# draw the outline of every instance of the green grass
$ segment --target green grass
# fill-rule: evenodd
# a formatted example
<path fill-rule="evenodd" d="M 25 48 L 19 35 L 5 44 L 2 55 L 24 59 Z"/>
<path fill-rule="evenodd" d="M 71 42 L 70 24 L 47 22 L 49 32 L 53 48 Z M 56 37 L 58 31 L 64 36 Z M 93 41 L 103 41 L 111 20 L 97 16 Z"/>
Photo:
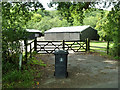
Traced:
<path fill-rule="evenodd" d="M 103 47 L 107 47 L 107 42 L 101 42 L 91 41 L 90 44 L 90 46 L 96 46 Z M 114 45 L 112 44 L 114 43 L 110 42 L 110 48 Z"/>
<path fill-rule="evenodd" d="M 105 52 L 107 50 L 107 42 L 98 42 L 98 41 L 92 41 L 90 42 L 90 45 L 91 46 L 90 49 L 97 50 L 97 51 L 102 51 Z M 75 45 L 79 45 L 77 43 L 74 43 L 74 45 L 72 45 L 72 47 L 73 49 L 79 49 L 79 47 L 77 47 L 77 46 L 75 47 Z M 113 43 L 112 42 L 110 42 L 110 46 L 109 46 L 111 48 L 113 46 Z M 73 42 L 65 42 L 66 44 L 73 44 Z M 84 49 L 82 49 L 80 51 L 85 51 Z M 84 42 L 79 42 L 83 44 Z M 84 44 L 84 47 L 86 47 L 86 45 Z M 92 47 L 92 46 L 96 46 L 96 47 Z M 102 48 L 99 48 L 99 47 L 102 47 Z M 97 47 L 98 47 L 98 48 Z"/>
<path fill-rule="evenodd" d="M 27 64 L 23 65 L 22 66 L 23 70 L 20 70 L 18 69 L 18 65 L 12 63 L 6 62 L 4 62 L 3 66 L 2 64 L 3 70 L 2 80 L 3 84 L 2 82 L 2 86 L 3 90 L 5 88 L 30 88 L 34 87 L 34 86 L 36 82 L 35 83 L 34 79 L 39 78 L 41 78 L 41 74 L 40 69 L 37 69 L 42 67 L 44 66 L 45 68 L 46 64 L 41 60 L 38 60 L 33 57 L 34 58 L 29 58 L 29 62 Z"/>
<path fill-rule="evenodd" d="M 32 73 L 34 72 L 27 70 L 22 71 L 22 72 L 15 69 L 15 70 L 9 72 L 3 75 L 3 88 L 22 88 L 20 87 L 26 88 L 32 86 L 32 85 L 34 82 L 33 81 L 34 77 Z"/>
<path fill-rule="evenodd" d="M 107 49 L 107 42 L 101 42 L 91 41 L 90 44 L 90 46 L 97 46 L 95 47 L 90 47 L 90 49 L 102 51 L 106 51 Z M 113 44 L 111 41 L 109 47 L 112 48 Z M 104 48 L 99 48 L 99 47 L 103 47 Z M 98 47 L 98 48 L 97 49 L 97 47 Z"/>
<path fill-rule="evenodd" d="M 106 54 L 107 51 L 107 42 L 100 42 L 100 41 L 90 41 L 90 45 L 91 47 L 90 47 L 90 50 L 91 52 L 98 52 L 103 54 Z M 79 45 L 77 44 L 77 42 L 74 43 L 74 45 L 72 45 L 72 49 L 79 49 Z M 109 45 L 109 48 L 112 48 L 113 44 L 111 41 Z M 73 42 L 65 42 L 66 44 L 73 44 Z M 81 48 L 79 51 L 85 51 L 85 49 Z M 86 48 L 86 44 L 84 44 L 84 46 Z M 84 42 L 79 42 L 83 44 Z M 70 46 L 70 45 L 69 45 Z M 78 45 L 78 46 L 77 45 Z"/>
<path fill-rule="evenodd" d="M 76 41 L 75 43 L 74 42 L 65 42 L 66 44 L 68 44 L 68 46 L 71 46 L 73 50 L 74 49 L 75 50 L 75 49 L 79 49 L 79 46 L 78 43 L 80 43 L 83 44 L 84 42 L 79 42 L 77 43 Z M 83 47 L 81 47 L 79 51 L 85 51 L 85 49 L 83 49 Z M 85 47 L 87 46 L 85 44 L 83 45 Z M 74 44 L 73 43 L 74 43 Z M 69 45 L 70 44 L 70 45 Z M 72 44 L 73 44 L 73 45 Z M 72 46 L 71 45 L 72 45 Z"/>
<path fill-rule="evenodd" d="M 96 46 L 103 47 L 107 47 L 107 42 L 90 42 L 90 46 Z"/>

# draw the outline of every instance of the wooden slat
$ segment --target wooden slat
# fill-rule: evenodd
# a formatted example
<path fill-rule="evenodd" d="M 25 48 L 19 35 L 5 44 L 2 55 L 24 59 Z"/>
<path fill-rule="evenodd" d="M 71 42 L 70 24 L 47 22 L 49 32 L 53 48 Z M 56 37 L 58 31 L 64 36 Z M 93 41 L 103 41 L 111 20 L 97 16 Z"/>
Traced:
<path fill-rule="evenodd" d="M 94 46 L 89 46 L 92 47 L 97 48 L 101 48 L 108 49 L 106 47 L 102 47 Z"/>

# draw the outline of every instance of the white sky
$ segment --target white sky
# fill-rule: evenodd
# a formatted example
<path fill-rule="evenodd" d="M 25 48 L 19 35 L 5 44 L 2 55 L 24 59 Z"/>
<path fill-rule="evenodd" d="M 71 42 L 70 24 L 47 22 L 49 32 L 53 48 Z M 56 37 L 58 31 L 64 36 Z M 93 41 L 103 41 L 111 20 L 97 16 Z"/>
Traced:
<path fill-rule="evenodd" d="M 42 4 L 46 10 L 55 10 L 55 7 L 49 8 L 47 4 L 47 3 L 51 3 L 49 2 L 53 0 L 39 0 Z M 113 6 L 110 6 L 110 7 L 106 9 L 104 8 L 102 9 L 110 11 Z M 99 8 L 97 5 L 95 6 Z M 100 5 L 103 6 L 103 4 Z"/>
<path fill-rule="evenodd" d="M 53 8 L 49 8 L 47 4 L 47 3 L 51 3 L 49 2 L 53 0 L 39 0 L 42 4 L 46 10 L 55 10 L 53 6 Z"/>

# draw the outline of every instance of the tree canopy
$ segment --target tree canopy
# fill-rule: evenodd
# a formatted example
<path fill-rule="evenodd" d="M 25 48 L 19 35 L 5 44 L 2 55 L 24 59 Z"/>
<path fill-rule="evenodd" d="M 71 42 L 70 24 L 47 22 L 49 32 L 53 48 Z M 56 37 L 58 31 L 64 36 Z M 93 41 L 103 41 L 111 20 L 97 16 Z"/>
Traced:
<path fill-rule="evenodd" d="M 83 21 L 84 17 L 83 12 L 84 10 L 89 9 L 89 7 L 91 3 L 89 2 L 77 2 L 79 3 L 72 2 L 74 3 L 70 2 L 56 2 L 58 3 L 51 2 L 49 5 L 50 8 L 51 6 L 52 8 L 53 4 L 57 4 L 58 6 L 57 5 L 57 10 L 60 11 L 61 14 L 64 18 L 65 19 L 72 25 L 83 25 Z"/>
<path fill-rule="evenodd" d="M 70 24 L 66 21 L 68 20 L 63 19 L 61 15 L 60 15 L 58 11 L 48 11 L 44 10 L 43 12 L 38 15 L 43 15 L 40 21 L 38 22 L 33 21 L 35 20 L 30 20 L 27 24 L 27 28 L 32 29 L 37 29 L 43 32 L 44 34 L 44 31 L 48 30 L 54 27 L 60 27 L 69 26 Z M 34 16 L 31 18 L 35 18 L 35 16 L 34 15 L 35 15 L 37 14 L 32 15 Z M 40 10 L 37 10 L 39 11 L 35 13 L 38 13 L 39 13 Z M 47 11 L 47 14 L 44 14 L 44 11 L 46 13 Z"/>
<path fill-rule="evenodd" d="M 115 56 L 120 56 L 120 1 L 119 1 L 110 12 L 106 13 L 106 14 L 97 24 L 96 29 L 98 29 L 100 33 L 100 35 L 101 37 L 106 39 L 107 40 L 113 40 L 114 44 L 113 47 L 113 51 L 112 51 Z"/>
<path fill-rule="evenodd" d="M 18 54 L 21 52 L 19 40 L 21 40 L 25 39 L 26 34 L 27 35 L 25 30 L 26 28 L 26 23 L 30 20 L 32 15 L 33 15 L 33 12 L 36 12 L 38 8 L 40 8 L 44 9 L 41 3 L 37 2 L 2 2 L 2 34 L 3 32 L 2 37 L 3 42 L 2 43 L 3 51 L 4 55 L 3 53 L 3 59 L 5 60 L 14 61 L 14 58 L 11 57 L 15 56 L 13 57 L 18 57 Z M 10 59 L 11 58 L 13 59 Z"/>
<path fill-rule="evenodd" d="M 26 28 L 33 29 L 37 29 L 42 31 L 43 32 L 54 27 L 74 26 L 85 25 L 91 25 L 91 26 L 96 28 L 99 32 L 100 37 L 101 35 L 101 41 L 102 39 L 106 40 L 110 40 L 114 41 L 114 47 L 113 47 L 116 52 L 114 55 L 119 55 L 119 42 L 120 42 L 119 38 L 120 18 L 120 12 L 119 8 L 120 2 L 117 2 L 112 10 L 113 11 L 107 11 L 103 10 L 95 9 L 94 4 L 95 6 L 96 2 L 77 2 L 79 3 L 73 2 L 62 2 L 52 3 L 52 1 L 49 5 L 49 7 L 51 7 L 55 4 L 57 4 L 58 5 L 55 11 L 48 11 L 44 9 L 42 4 L 39 2 L 2 2 L 2 19 L 3 45 L 3 53 L 5 53 L 3 57 L 8 58 L 8 56 L 21 52 L 21 50 L 17 47 L 21 47 L 20 46 L 19 40 L 24 40 L 27 35 L 25 30 Z M 107 6 L 105 2 L 104 1 L 104 5 Z"/>

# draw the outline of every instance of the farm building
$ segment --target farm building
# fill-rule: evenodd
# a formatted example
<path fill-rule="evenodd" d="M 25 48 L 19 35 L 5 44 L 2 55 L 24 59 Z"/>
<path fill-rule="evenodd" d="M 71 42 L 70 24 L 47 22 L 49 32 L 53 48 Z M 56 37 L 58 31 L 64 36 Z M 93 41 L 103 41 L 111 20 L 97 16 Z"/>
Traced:
<path fill-rule="evenodd" d="M 41 37 L 42 36 L 42 32 L 40 30 L 30 29 L 26 29 L 26 30 L 29 34 L 28 39 L 34 39 L 36 37 Z"/>
<path fill-rule="evenodd" d="M 91 40 L 98 40 L 99 39 L 99 35 L 97 34 L 97 30 L 96 30 L 88 25 L 89 26 L 78 26 L 64 27 L 59 27 L 53 28 L 47 31 L 45 31 L 45 35 L 43 36 L 45 36 L 45 40 L 54 40 L 52 41 L 59 40 L 86 40 L 84 39 L 89 38 Z"/>

